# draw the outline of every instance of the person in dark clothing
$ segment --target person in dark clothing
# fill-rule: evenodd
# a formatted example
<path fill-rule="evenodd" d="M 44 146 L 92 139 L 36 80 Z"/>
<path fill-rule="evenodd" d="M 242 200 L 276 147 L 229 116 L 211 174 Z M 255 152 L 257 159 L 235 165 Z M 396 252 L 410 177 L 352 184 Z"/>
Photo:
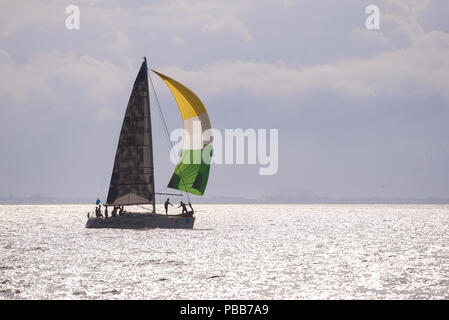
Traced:
<path fill-rule="evenodd" d="M 108 218 L 108 207 L 107 206 L 103 206 L 105 207 L 105 218 Z"/>
<path fill-rule="evenodd" d="M 168 215 L 168 205 L 174 206 L 169 202 L 169 198 L 168 197 L 164 204 L 166 215 Z"/>
<path fill-rule="evenodd" d="M 124 207 L 122 206 L 120 206 L 119 213 L 120 216 L 122 216 L 124 212 Z"/>
<path fill-rule="evenodd" d="M 111 215 L 112 217 L 116 217 L 117 215 L 117 206 L 114 206 L 113 211 L 112 209 Z"/>
<path fill-rule="evenodd" d="M 178 208 L 181 207 L 182 207 L 182 214 L 186 213 L 188 212 L 186 206 L 186 204 L 181 201 L 180 203 L 180 207 L 179 205 Z"/>
<path fill-rule="evenodd" d="M 101 209 L 101 205 L 98 205 L 95 210 L 96 216 L 97 217 L 102 217 Z"/>

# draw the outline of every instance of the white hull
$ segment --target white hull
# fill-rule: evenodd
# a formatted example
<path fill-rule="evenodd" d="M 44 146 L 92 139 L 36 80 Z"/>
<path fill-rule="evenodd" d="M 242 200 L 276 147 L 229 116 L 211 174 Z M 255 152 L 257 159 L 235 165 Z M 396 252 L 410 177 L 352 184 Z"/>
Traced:
<path fill-rule="evenodd" d="M 154 228 L 187 229 L 193 228 L 195 217 L 191 216 L 177 215 L 151 214 L 132 213 L 128 213 L 125 215 L 107 218 L 99 217 L 90 217 L 86 224 L 86 228 L 106 228 L 129 229 Z"/>

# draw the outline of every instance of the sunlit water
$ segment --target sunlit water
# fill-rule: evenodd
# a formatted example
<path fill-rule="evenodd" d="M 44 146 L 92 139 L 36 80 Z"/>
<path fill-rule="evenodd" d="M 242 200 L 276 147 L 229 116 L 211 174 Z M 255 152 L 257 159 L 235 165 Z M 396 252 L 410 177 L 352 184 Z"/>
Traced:
<path fill-rule="evenodd" d="M 134 230 L 85 229 L 86 213 L 93 206 L 73 205 L 0 205 L 0 299 L 341 299 L 359 298 L 364 299 L 416 299 L 449 299 L 449 206 L 427 205 L 199 205 L 194 230 L 164 230 L 160 229 Z"/>

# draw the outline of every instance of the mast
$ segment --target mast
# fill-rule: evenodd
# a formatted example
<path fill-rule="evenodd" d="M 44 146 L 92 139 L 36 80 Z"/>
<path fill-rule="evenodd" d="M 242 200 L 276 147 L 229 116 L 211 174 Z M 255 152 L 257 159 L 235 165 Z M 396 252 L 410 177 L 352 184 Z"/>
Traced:
<path fill-rule="evenodd" d="M 152 196 L 152 200 L 153 212 L 154 214 L 156 212 L 155 207 L 155 194 L 154 171 L 153 150 L 152 134 L 151 115 L 151 111 L 149 97 L 149 91 L 148 74 L 148 70 L 146 57 L 143 57 L 144 61 L 146 76 L 145 78 L 146 86 L 148 94 L 146 98 L 147 99 L 148 107 L 148 123 L 150 154 L 150 164 L 153 169 L 153 173 L 151 181 L 151 186 L 153 191 Z"/>

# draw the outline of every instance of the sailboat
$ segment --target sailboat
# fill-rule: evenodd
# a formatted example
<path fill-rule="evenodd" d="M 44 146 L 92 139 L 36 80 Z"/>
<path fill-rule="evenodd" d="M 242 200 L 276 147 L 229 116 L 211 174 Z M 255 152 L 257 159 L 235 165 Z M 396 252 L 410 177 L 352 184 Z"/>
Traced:
<path fill-rule="evenodd" d="M 110 181 L 104 215 L 101 211 L 101 205 L 97 199 L 98 206 L 94 212 L 88 214 L 87 228 L 118 228 L 123 229 L 134 228 L 193 228 L 195 220 L 195 213 L 192 207 L 190 211 L 184 209 L 182 214 L 171 215 L 156 212 L 155 194 L 168 194 L 155 192 L 152 131 L 150 107 L 149 80 L 152 86 L 167 136 L 169 137 L 167 128 L 148 69 L 146 57 L 143 62 L 135 80 L 123 120 Z M 166 187 L 186 192 L 187 198 L 189 193 L 200 196 L 204 194 L 208 181 L 210 166 L 210 161 L 203 161 L 212 155 L 212 137 L 204 133 L 211 128 L 209 116 L 203 103 L 191 90 L 175 80 L 159 72 L 151 70 L 165 82 L 172 94 L 178 106 L 182 118 L 184 131 L 183 142 L 183 147 L 179 161 Z M 147 212 L 129 212 L 125 207 L 151 205 L 152 209 L 147 208 Z M 200 143 L 185 143 L 198 136 L 198 132 L 193 129 L 200 127 Z M 112 208 L 108 215 L 106 210 Z"/>

